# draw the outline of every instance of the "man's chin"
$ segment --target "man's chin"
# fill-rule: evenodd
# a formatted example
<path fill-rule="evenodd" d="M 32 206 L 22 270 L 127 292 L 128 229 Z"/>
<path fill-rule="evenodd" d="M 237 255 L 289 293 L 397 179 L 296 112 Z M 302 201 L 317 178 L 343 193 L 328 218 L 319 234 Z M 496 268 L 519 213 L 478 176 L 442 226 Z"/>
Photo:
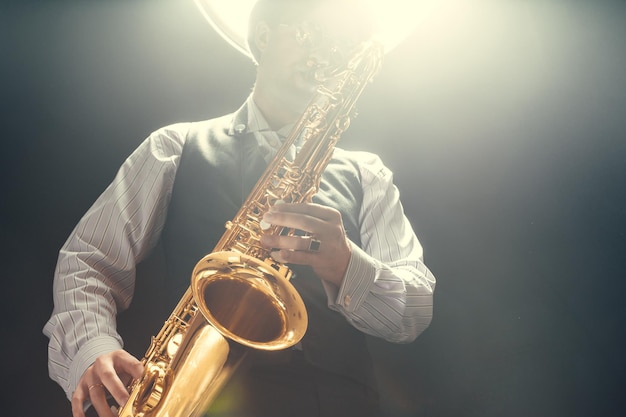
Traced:
<path fill-rule="evenodd" d="M 315 88 L 308 90 L 300 90 L 295 94 L 291 94 L 285 97 L 283 103 L 291 110 L 295 113 L 302 114 L 306 108 L 309 104 L 316 90 Z"/>

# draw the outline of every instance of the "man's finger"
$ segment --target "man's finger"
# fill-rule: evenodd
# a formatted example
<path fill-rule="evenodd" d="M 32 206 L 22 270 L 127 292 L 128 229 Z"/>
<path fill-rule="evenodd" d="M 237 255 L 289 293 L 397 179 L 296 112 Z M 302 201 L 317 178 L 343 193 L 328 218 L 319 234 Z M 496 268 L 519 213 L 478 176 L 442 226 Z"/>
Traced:
<path fill-rule="evenodd" d="M 329 221 L 334 220 L 338 213 L 334 209 L 315 203 L 284 203 L 282 204 L 274 205 L 269 210 L 270 213 L 288 213 L 305 214 L 320 219 Z"/>
<path fill-rule="evenodd" d="M 143 374 L 143 367 L 140 361 L 125 351 L 120 351 L 112 357 L 112 366 L 115 371 L 115 374 L 109 374 L 101 376 L 108 390 L 118 404 L 122 405 L 125 404 L 129 397 L 127 387 L 122 379 L 126 380 L 130 380 L 138 378 Z"/>
<path fill-rule="evenodd" d="M 73 417 L 85 417 L 85 414 L 83 410 L 84 404 L 86 399 L 84 393 L 84 389 L 79 385 L 74 392 L 71 399 L 71 408 Z"/>
<path fill-rule="evenodd" d="M 88 390 L 89 396 L 93 406 L 98 414 L 99 417 L 115 417 L 107 401 L 106 394 L 106 389 L 104 385 L 99 383 L 88 386 Z"/>

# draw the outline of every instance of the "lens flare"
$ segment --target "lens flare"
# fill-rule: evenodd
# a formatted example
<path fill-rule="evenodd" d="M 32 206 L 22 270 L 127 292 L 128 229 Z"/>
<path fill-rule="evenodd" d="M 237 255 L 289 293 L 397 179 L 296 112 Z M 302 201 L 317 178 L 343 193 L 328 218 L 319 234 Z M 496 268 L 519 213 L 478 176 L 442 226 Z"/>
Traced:
<path fill-rule="evenodd" d="M 384 45 L 386 52 L 392 51 L 405 37 L 409 36 L 421 19 L 429 14 L 429 10 L 435 2 L 431 1 L 417 2 L 413 0 L 363 0 L 369 2 L 377 21 L 378 31 L 376 38 Z M 245 55 L 251 55 L 246 45 L 247 23 L 249 14 L 256 0 L 231 0 L 227 2 L 218 0 L 194 0 L 201 12 L 217 32 L 234 47 Z"/>

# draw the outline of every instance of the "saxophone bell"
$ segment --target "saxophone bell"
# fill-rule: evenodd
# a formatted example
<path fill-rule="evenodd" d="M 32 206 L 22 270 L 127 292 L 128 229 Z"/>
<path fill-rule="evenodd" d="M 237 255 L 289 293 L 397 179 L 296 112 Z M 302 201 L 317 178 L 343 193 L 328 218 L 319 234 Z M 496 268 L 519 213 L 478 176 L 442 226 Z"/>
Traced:
<path fill-rule="evenodd" d="M 263 350 L 276 350 L 288 348 L 296 344 L 305 335 L 307 324 L 307 312 L 301 297 L 289 282 L 291 271 L 283 265 L 277 263 L 270 259 L 261 260 L 249 255 L 228 251 L 210 253 L 198 262 L 192 275 L 192 290 L 199 309 L 207 321 L 228 339 L 251 348 Z"/>

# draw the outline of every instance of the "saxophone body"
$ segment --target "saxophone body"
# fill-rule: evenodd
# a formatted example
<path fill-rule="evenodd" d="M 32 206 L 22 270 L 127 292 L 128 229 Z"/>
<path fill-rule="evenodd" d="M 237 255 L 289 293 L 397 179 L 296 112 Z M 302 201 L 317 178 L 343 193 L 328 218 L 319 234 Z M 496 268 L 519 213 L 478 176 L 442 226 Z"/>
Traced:
<path fill-rule="evenodd" d="M 226 230 L 212 252 L 199 261 L 192 272 L 191 284 L 157 335 L 153 339 L 143 359 L 144 374 L 129 385 L 130 398 L 118 411 L 118 417 L 180 417 L 201 416 L 252 349 L 271 351 L 285 349 L 297 344 L 306 332 L 307 314 L 303 301 L 289 281 L 292 273 L 288 267 L 272 260 L 268 251 L 259 244 L 263 233 L 292 234 L 296 231 L 263 224 L 262 218 L 272 205 L 281 202 L 309 202 L 318 190 L 322 174 L 342 133 L 348 128 L 355 103 L 365 87 L 379 70 L 384 55 L 379 44 L 369 43 L 362 46 L 342 69 L 335 68 L 321 75 L 323 81 L 304 112 L 234 218 L 226 223 Z M 289 148 L 296 142 L 302 146 L 293 159 L 287 157 Z"/>

